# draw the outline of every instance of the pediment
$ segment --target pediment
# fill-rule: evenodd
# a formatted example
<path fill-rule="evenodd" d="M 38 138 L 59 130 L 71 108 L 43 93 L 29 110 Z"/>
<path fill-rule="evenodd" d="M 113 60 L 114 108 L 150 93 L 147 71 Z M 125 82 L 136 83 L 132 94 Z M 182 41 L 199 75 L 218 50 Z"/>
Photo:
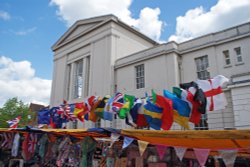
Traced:
<path fill-rule="evenodd" d="M 100 24 L 106 20 L 111 19 L 109 18 L 115 17 L 112 15 L 104 15 L 106 16 L 102 16 L 78 21 L 69 28 L 67 32 L 65 32 L 63 36 L 52 46 L 52 49 L 57 47 L 58 46 L 62 45 L 68 41 L 69 41 L 79 36 L 85 32 L 86 32 L 92 29 Z"/>
<path fill-rule="evenodd" d="M 62 39 L 61 39 L 59 43 L 56 43 L 59 45 L 72 39 L 76 37 L 90 29 L 94 27 L 101 22 L 96 22 L 94 23 L 80 24 L 76 25 L 73 27 L 72 28 L 69 32 L 68 31 Z"/>
<path fill-rule="evenodd" d="M 77 21 L 76 23 L 69 28 L 67 32 L 66 31 L 62 37 L 52 46 L 52 50 L 54 51 L 59 48 L 72 41 L 75 39 L 88 33 L 91 31 L 100 27 L 108 22 L 113 21 L 120 26 L 121 26 L 129 31 L 130 31 L 135 34 L 147 41 L 155 45 L 155 44 L 159 44 L 145 35 L 136 30 L 118 19 L 116 16 L 112 15 L 103 15 L 105 16 L 101 16 L 87 19 Z"/>

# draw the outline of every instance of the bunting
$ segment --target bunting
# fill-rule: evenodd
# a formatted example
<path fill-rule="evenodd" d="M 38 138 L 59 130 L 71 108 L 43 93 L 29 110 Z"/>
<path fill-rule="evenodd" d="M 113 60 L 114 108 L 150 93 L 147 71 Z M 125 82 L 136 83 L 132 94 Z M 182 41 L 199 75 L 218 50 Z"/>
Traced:
<path fill-rule="evenodd" d="M 174 147 L 175 152 L 177 156 L 180 160 L 181 162 L 186 152 L 187 148 L 185 147 Z"/>
<path fill-rule="evenodd" d="M 233 167 L 234 165 L 235 160 L 237 155 L 238 149 L 233 149 L 231 150 L 219 150 L 219 153 L 222 158 L 224 162 L 227 167 Z"/>
<path fill-rule="evenodd" d="M 160 159 L 161 160 L 162 160 L 165 154 L 167 147 L 168 146 L 160 145 L 156 145 L 156 149 L 159 155 Z"/>
<path fill-rule="evenodd" d="M 129 146 L 134 140 L 133 138 L 128 137 L 124 137 L 122 149 L 123 149 Z"/>
<path fill-rule="evenodd" d="M 147 146 L 149 143 L 150 142 L 139 140 L 137 140 L 139 148 L 140 154 L 142 157 L 144 152 L 146 150 Z"/>
<path fill-rule="evenodd" d="M 211 149 L 201 149 L 195 148 L 193 149 L 197 159 L 201 167 L 203 167 L 205 164 L 207 160 L 210 150 Z"/>

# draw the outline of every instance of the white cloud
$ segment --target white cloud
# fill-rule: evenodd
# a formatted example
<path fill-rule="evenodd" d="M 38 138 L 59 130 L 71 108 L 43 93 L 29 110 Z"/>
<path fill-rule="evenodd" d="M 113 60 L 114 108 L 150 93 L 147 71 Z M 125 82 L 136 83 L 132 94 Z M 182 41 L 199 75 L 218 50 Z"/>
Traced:
<path fill-rule="evenodd" d="M 146 7 L 140 11 L 140 15 L 138 19 L 132 17 L 129 8 L 133 0 L 76 0 L 72 1 L 66 0 L 51 0 L 50 4 L 58 7 L 57 14 L 62 20 L 66 22 L 68 26 L 72 25 L 76 20 L 108 14 L 113 14 L 119 17 L 120 19 L 128 24 L 137 28 L 142 32 L 155 40 L 160 41 L 161 31 L 163 27 L 163 21 L 160 20 L 158 16 L 160 15 L 160 9 L 158 8 L 153 9 L 148 7 Z"/>
<path fill-rule="evenodd" d="M 42 79 L 35 76 L 35 70 L 31 67 L 31 63 L 28 61 L 22 61 L 16 62 L 9 58 L 4 56 L 0 56 L 0 106 L 1 106 L 10 98 L 17 97 L 24 102 L 27 103 L 33 102 L 45 104 L 49 104 L 49 100 L 51 87 L 51 80 Z"/>
<path fill-rule="evenodd" d="M 187 11 L 185 15 L 177 17 L 176 22 L 177 20 L 176 29 L 176 33 L 169 38 L 169 41 L 173 40 L 179 42 L 185 41 L 205 34 L 217 31 L 249 21 L 250 21 L 250 0 L 219 0 L 217 4 L 211 7 L 209 11 L 205 11 L 205 9 L 201 6 L 191 10 Z"/>
<path fill-rule="evenodd" d="M 13 31 L 13 33 L 20 36 L 24 36 L 35 31 L 37 28 L 38 27 L 31 27 L 33 28 L 29 28 L 25 30 L 15 31 Z"/>
<path fill-rule="evenodd" d="M 0 10 L 0 19 L 6 20 L 10 20 L 11 17 L 9 13 L 4 11 Z"/>

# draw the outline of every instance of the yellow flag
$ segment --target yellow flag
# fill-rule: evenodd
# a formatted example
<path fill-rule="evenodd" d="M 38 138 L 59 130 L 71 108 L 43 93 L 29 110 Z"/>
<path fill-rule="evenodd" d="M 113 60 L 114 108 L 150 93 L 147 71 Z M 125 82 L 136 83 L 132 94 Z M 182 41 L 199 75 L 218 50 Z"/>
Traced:
<path fill-rule="evenodd" d="M 174 112 L 173 111 L 174 115 L 174 122 L 178 123 L 178 124 L 186 129 L 190 129 L 189 124 L 189 118 L 187 117 L 180 116 L 176 110 L 173 110 Z"/>
<path fill-rule="evenodd" d="M 147 146 L 149 143 L 149 142 L 138 140 L 138 144 L 141 157 L 142 156 L 147 147 Z"/>

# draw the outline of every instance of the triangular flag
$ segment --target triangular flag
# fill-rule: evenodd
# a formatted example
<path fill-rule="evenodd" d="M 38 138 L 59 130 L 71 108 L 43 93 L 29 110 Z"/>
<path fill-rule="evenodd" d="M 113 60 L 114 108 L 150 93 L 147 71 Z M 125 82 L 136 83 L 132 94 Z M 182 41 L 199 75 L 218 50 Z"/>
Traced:
<path fill-rule="evenodd" d="M 147 147 L 147 146 L 149 143 L 149 142 L 138 140 L 138 144 L 141 157 L 142 156 Z"/>
<path fill-rule="evenodd" d="M 176 154 L 180 160 L 181 162 L 183 158 L 187 149 L 186 147 L 174 147 Z"/>
<path fill-rule="evenodd" d="M 202 166 L 203 167 L 205 164 L 207 160 L 210 150 L 211 149 L 201 149 L 195 148 L 193 149 L 197 159 L 201 167 Z"/>
<path fill-rule="evenodd" d="M 122 149 L 126 148 L 127 147 L 132 143 L 134 139 L 129 137 L 124 137 L 124 139 Z"/>
<path fill-rule="evenodd" d="M 164 155 L 166 151 L 167 146 L 161 145 L 156 145 L 156 148 L 160 158 L 160 160 L 163 159 Z"/>
<path fill-rule="evenodd" d="M 111 148 L 112 146 L 114 143 L 114 142 L 118 140 L 120 136 L 120 134 L 116 133 L 111 133 Z"/>
<path fill-rule="evenodd" d="M 235 160 L 237 155 L 238 150 L 236 149 L 232 150 L 219 150 L 219 153 L 222 158 L 224 162 L 227 167 L 233 167 L 234 165 Z"/>

